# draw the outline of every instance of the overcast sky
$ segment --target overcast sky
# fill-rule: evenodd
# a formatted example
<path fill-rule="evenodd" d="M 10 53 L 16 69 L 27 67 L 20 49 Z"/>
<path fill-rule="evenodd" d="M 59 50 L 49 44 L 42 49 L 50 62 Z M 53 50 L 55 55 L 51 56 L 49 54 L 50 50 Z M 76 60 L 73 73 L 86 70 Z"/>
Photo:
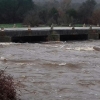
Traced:
<path fill-rule="evenodd" d="M 73 3 L 81 3 L 87 0 L 72 0 Z M 32 1 L 40 2 L 51 1 L 49 0 L 34 0 Z M 100 0 L 96 0 L 98 4 L 99 2 L 100 4 Z M 57 0 L 60 1 L 62 0 Z"/>
<path fill-rule="evenodd" d="M 75 3 L 76 1 L 76 3 L 79 2 L 80 3 L 85 1 L 87 0 L 73 0 L 71 1 Z M 100 3 L 100 0 L 96 0 L 96 1 Z"/>

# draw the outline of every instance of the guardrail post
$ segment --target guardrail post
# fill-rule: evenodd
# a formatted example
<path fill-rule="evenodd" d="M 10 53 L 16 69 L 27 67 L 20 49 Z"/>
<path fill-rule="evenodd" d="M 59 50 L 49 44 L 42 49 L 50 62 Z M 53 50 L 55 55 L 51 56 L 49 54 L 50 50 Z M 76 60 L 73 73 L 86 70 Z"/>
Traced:
<path fill-rule="evenodd" d="M 69 27 L 71 27 L 71 23 L 70 22 Z"/>
<path fill-rule="evenodd" d="M 53 31 L 53 26 L 54 28 L 53 22 L 51 26 L 51 31 Z"/>
<path fill-rule="evenodd" d="M 32 31 L 30 25 L 28 27 L 28 36 L 31 36 L 32 35 Z"/>
<path fill-rule="evenodd" d="M 84 22 L 83 27 L 86 27 L 85 23 Z"/>
<path fill-rule="evenodd" d="M 75 27 L 72 27 L 72 30 L 75 30 Z"/>
<path fill-rule="evenodd" d="M 1 27 L 1 31 L 4 31 L 4 29 L 5 28 Z"/>
<path fill-rule="evenodd" d="M 31 31 L 31 28 L 29 24 L 28 29 L 28 31 Z"/>
<path fill-rule="evenodd" d="M 92 30 L 92 25 L 90 25 L 90 30 Z"/>
<path fill-rule="evenodd" d="M 99 27 L 99 24 L 97 24 L 97 27 Z"/>
<path fill-rule="evenodd" d="M 16 26 L 16 24 L 14 24 L 13 27 L 14 29 Z"/>

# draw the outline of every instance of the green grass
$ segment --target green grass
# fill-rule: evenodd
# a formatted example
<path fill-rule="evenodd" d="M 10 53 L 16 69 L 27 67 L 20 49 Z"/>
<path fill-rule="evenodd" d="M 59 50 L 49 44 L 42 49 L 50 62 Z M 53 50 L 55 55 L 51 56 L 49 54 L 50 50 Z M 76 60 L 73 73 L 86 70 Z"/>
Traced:
<path fill-rule="evenodd" d="M 75 24 L 75 27 L 83 27 L 83 24 Z"/>
<path fill-rule="evenodd" d="M 6 28 L 10 28 L 14 27 L 14 24 L 0 24 L 0 29 L 1 27 Z M 19 27 L 17 28 L 23 27 L 22 23 L 15 23 L 15 27 Z"/>
<path fill-rule="evenodd" d="M 83 27 L 84 24 L 76 24 L 73 26 L 78 27 Z M 85 24 L 86 27 L 90 27 L 91 24 Z M 98 26 L 96 25 L 91 25 L 94 26 Z"/>
<path fill-rule="evenodd" d="M 0 28 L 3 28 L 1 27 L 6 28 L 13 28 L 14 26 L 14 24 L 0 24 Z M 15 24 L 16 28 L 27 27 L 28 27 L 26 24 L 26 26 L 21 23 L 15 23 L 16 25 Z M 74 24 L 75 27 L 83 27 L 83 24 Z M 38 25 L 41 27 L 47 27 L 49 25 Z M 62 26 L 68 27 L 70 25 L 65 24 L 67 25 L 59 25 Z M 60 26 L 58 25 L 53 25 L 56 26 Z M 87 25 L 85 26 L 90 26 L 88 25 Z"/>

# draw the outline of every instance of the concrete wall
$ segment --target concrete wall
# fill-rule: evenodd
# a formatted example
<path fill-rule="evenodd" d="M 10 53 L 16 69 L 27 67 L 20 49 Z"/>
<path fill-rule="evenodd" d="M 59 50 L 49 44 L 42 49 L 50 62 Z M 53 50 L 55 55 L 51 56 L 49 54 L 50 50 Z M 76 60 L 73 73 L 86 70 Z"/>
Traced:
<path fill-rule="evenodd" d="M 11 42 L 11 37 L 6 35 L 7 34 L 3 31 L 0 31 L 0 42 Z"/>
<path fill-rule="evenodd" d="M 90 30 L 88 34 L 88 39 L 93 39 L 98 40 L 99 39 L 100 31 L 96 30 Z"/>
<path fill-rule="evenodd" d="M 3 42 L 8 41 L 6 42 L 11 41 L 9 37 L 14 38 L 12 37 L 19 39 L 17 38 L 23 39 L 21 38 L 26 38 L 26 40 L 29 36 L 29 38 L 32 37 L 34 38 L 33 40 L 33 42 L 35 38 L 33 37 L 36 37 L 38 42 L 39 40 L 39 38 L 42 42 L 42 40 L 45 41 L 47 41 L 47 36 L 51 34 L 51 30 L 49 29 L 35 29 L 29 30 L 23 29 L 25 30 L 21 29 L 16 30 L 18 29 L 10 29 L 12 30 L 8 29 L 4 29 L 6 30 L 0 31 L 0 38 L 1 40 L 3 36 L 3 39 L 5 36 L 5 41 Z M 93 29 L 83 28 L 84 27 L 80 28 L 76 28 L 74 29 L 68 28 L 60 28 L 62 29 L 58 28 L 53 30 L 57 32 L 56 33 L 60 35 L 62 42 L 63 40 L 63 37 L 67 37 L 64 39 L 65 42 L 68 38 L 76 39 L 76 41 L 79 37 L 81 41 L 82 37 L 82 36 L 87 39 L 99 39 L 100 31 L 100 29 L 99 28 Z M 9 39 L 7 40 L 6 38 L 8 37 Z M 41 38 L 45 38 L 46 39 L 40 39 Z M 78 38 L 73 38 L 76 37 Z M 32 38 L 30 39 L 32 40 Z M 2 39 L 1 41 L 3 41 Z"/>

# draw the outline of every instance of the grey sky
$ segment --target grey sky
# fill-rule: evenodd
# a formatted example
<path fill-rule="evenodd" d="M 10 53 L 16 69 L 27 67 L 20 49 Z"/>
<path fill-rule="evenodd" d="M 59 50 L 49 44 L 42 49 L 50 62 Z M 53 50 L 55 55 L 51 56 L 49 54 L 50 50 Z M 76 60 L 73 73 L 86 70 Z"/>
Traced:
<path fill-rule="evenodd" d="M 85 1 L 87 0 L 73 0 L 71 1 L 75 3 L 76 1 L 76 3 L 79 2 L 80 3 Z M 95 0 L 99 3 L 100 3 L 100 0 Z"/>
<path fill-rule="evenodd" d="M 73 3 L 81 3 L 87 0 L 72 0 Z M 51 1 L 49 0 L 34 0 L 32 1 L 40 2 Z M 98 4 L 99 2 L 100 4 L 100 0 L 96 0 Z M 62 0 L 57 0 L 60 1 Z"/>

